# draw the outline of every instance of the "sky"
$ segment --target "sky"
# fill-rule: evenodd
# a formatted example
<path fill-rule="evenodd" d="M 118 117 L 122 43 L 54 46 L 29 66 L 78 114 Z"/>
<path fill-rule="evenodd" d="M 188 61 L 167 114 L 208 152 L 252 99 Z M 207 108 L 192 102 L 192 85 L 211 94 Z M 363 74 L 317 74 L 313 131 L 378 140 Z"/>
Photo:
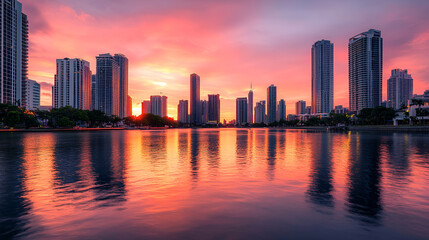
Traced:
<path fill-rule="evenodd" d="M 141 102 L 161 93 L 168 96 L 168 115 L 177 118 L 177 103 L 182 99 L 189 99 L 189 75 L 196 72 L 201 78 L 201 99 L 207 99 L 207 94 L 221 94 L 221 119 L 231 120 L 235 118 L 235 98 L 246 97 L 252 82 L 254 90 L 254 102 L 266 99 L 267 87 L 272 84 L 277 85 L 277 98 L 286 100 L 288 114 L 295 113 L 295 101 L 306 100 L 309 106 L 311 101 L 311 46 L 317 41 L 323 39 L 330 40 L 334 45 L 334 104 L 348 106 L 348 68 L 347 45 L 350 37 L 373 28 L 381 30 L 384 41 L 383 99 L 386 99 L 386 83 L 392 69 L 399 68 L 408 69 L 414 79 L 414 92 L 421 95 L 429 86 L 429 0 L 305 0 L 159 0 L 155 1 L 147 0 L 20 0 L 29 19 L 30 35 L 29 78 L 38 81 L 42 85 L 41 105 L 51 105 L 51 87 L 54 81 L 56 59 L 67 58 L 81 58 L 90 62 L 91 70 L 95 73 L 95 56 L 104 53 L 123 53 L 129 58 L 129 94 L 133 99 L 133 115 L 139 115 L 141 111 Z"/>

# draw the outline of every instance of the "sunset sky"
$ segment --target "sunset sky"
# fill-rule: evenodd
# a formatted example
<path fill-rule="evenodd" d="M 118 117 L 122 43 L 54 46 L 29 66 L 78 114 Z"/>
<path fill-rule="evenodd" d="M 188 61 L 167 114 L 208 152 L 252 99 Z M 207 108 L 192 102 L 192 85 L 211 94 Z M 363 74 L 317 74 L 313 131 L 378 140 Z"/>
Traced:
<path fill-rule="evenodd" d="M 55 60 L 59 58 L 82 58 L 91 62 L 91 70 L 95 73 L 95 56 L 101 53 L 124 53 L 129 59 L 129 93 L 133 100 L 133 114 L 141 114 L 141 101 L 161 92 L 168 96 L 169 116 L 176 118 L 177 104 L 180 99 L 189 99 L 189 75 L 195 72 L 201 76 L 201 99 L 207 99 L 207 94 L 216 93 L 221 94 L 221 119 L 235 119 L 235 97 L 246 97 L 252 81 L 255 93 L 254 102 L 266 99 L 266 89 L 271 83 L 278 86 L 278 100 L 282 98 L 287 101 L 287 114 L 295 112 L 294 103 L 299 100 L 310 102 L 311 71 L 310 54 L 312 43 L 322 39 L 330 40 L 334 43 L 335 95 L 335 105 L 348 105 L 348 87 L 347 46 L 349 38 L 371 28 L 381 30 L 384 41 L 384 60 L 383 99 L 386 99 L 386 82 L 393 68 L 408 69 L 414 79 L 414 92 L 420 94 L 429 87 L 429 4 L 427 0 L 361 0 L 357 1 L 339 0 L 294 0 L 290 1 L 222 0 L 213 1 L 191 0 L 120 0 L 20 0 L 30 23 L 30 78 L 42 84 L 41 105 L 51 105 L 51 92 L 55 71 Z"/>

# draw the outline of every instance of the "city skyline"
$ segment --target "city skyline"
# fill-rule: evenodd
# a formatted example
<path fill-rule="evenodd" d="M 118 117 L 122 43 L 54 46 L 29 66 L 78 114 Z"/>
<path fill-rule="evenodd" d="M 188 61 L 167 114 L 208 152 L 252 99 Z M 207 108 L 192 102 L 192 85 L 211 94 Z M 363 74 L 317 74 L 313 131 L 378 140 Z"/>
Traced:
<path fill-rule="evenodd" d="M 364 9 L 369 2 L 344 3 L 336 2 L 332 11 L 320 4 L 318 9 L 304 9 L 297 3 L 290 5 L 291 13 L 299 11 L 302 15 L 296 20 L 300 23 L 286 31 L 280 25 L 293 25 L 294 21 L 287 17 L 287 13 L 275 11 L 276 2 L 256 2 L 239 10 L 239 3 L 192 3 L 197 7 L 213 7 L 213 12 L 208 12 L 207 19 L 200 23 L 191 22 L 194 13 L 192 5 L 188 4 L 162 7 L 134 1 L 128 3 L 135 8 L 121 7 L 113 2 L 106 2 L 112 9 L 119 8 L 118 13 L 112 14 L 110 10 L 100 11 L 86 3 L 73 3 L 61 1 L 40 1 L 36 3 L 26 0 L 22 0 L 24 13 L 29 16 L 30 28 L 30 53 L 29 78 L 40 82 L 42 87 L 41 105 L 51 105 L 50 89 L 55 71 L 55 60 L 66 57 L 86 59 L 90 62 L 94 73 L 95 56 L 103 52 L 119 52 L 128 56 L 130 62 L 129 95 L 134 99 L 133 114 L 140 114 L 142 101 L 151 95 L 162 92 L 169 97 L 169 117 L 177 117 L 177 103 L 188 95 L 189 89 L 188 84 L 189 74 L 196 71 L 201 77 L 201 91 L 202 96 L 215 92 L 221 95 L 221 119 L 233 120 L 235 113 L 235 98 L 248 92 L 248 84 L 253 81 L 255 101 L 265 99 L 265 89 L 270 84 L 278 85 L 278 96 L 286 100 L 288 114 L 294 113 L 294 103 L 299 100 L 311 101 L 311 56 L 309 48 L 318 39 L 330 39 L 335 45 L 334 62 L 335 94 L 334 105 L 348 106 L 348 86 L 347 47 L 348 39 L 358 33 L 373 28 L 381 30 L 385 41 L 383 81 L 383 100 L 387 99 L 386 81 L 390 76 L 390 70 L 398 68 L 407 69 L 413 74 L 415 93 L 421 94 L 429 85 L 429 73 L 426 69 L 427 56 L 428 28 L 423 21 L 417 21 L 412 19 L 428 19 L 425 13 L 429 8 L 421 1 L 416 1 L 412 4 L 403 5 L 398 1 L 390 2 L 393 9 L 415 10 L 413 16 L 409 19 L 394 15 L 394 12 L 382 11 L 383 3 L 372 4 L 373 11 L 366 12 L 367 18 L 357 20 L 354 12 Z M 348 19 L 338 23 L 338 17 L 330 16 L 333 10 L 354 11 Z M 305 19 L 313 14 L 326 19 L 323 23 L 317 22 L 317 29 L 311 26 L 315 19 Z M 125 14 L 129 14 L 128 19 L 135 17 L 135 24 L 122 26 L 125 21 L 120 18 Z M 217 19 L 215 12 L 228 7 L 225 20 Z M 184 37 L 198 32 L 202 38 L 190 40 Z M 218 47 L 209 47 L 212 39 L 221 40 Z M 256 30 L 263 30 L 269 37 L 256 36 Z M 176 22 L 177 30 L 173 30 L 167 27 L 172 21 Z M 83 26 L 78 32 L 68 31 L 79 24 Z M 102 41 L 97 35 L 116 36 Z M 145 37 L 132 37 L 138 29 Z M 156 12 L 151 15 L 145 15 L 146 9 Z M 107 23 L 113 24 L 112 28 L 104 28 Z M 94 33 L 94 28 L 98 29 L 104 34 Z M 225 58 L 228 53 L 233 53 L 232 58 Z M 78 48 L 83 40 L 86 45 Z M 223 38 L 223 34 L 228 34 L 228 39 Z M 149 21 L 154 28 L 147 26 Z M 176 21 L 180 15 L 181 22 Z M 278 19 L 269 16 L 274 14 Z M 173 37 L 167 40 L 167 35 Z M 244 39 L 244 36 L 254 37 Z M 265 21 L 267 25 L 260 25 Z"/>

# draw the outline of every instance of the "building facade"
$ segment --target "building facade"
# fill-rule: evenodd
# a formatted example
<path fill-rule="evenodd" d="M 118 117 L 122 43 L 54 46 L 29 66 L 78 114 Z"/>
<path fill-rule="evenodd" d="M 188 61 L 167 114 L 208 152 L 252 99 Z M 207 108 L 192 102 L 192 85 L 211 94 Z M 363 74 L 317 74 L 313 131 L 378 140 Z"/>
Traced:
<path fill-rule="evenodd" d="M 247 122 L 248 124 L 247 117 L 247 98 L 237 98 L 236 101 L 236 124 L 239 125 L 245 125 Z"/>
<path fill-rule="evenodd" d="M 327 40 L 322 40 L 315 43 L 312 47 L 312 114 L 323 113 L 330 113 L 334 106 L 334 66 L 334 47 L 332 43 Z"/>
<path fill-rule="evenodd" d="M 296 103 L 296 109 L 295 114 L 298 115 L 302 114 L 306 114 L 306 101 L 301 100 L 297 102 Z"/>
<path fill-rule="evenodd" d="M 247 112 L 248 112 L 247 120 L 249 124 L 253 124 L 254 123 L 253 110 L 253 92 L 252 87 L 251 85 L 251 89 L 248 94 L 248 108 Z"/>
<path fill-rule="evenodd" d="M 284 99 L 281 99 L 278 104 L 277 109 L 277 119 L 276 119 L 277 121 L 286 120 L 286 104 Z"/>
<path fill-rule="evenodd" d="M 218 124 L 220 123 L 220 95 L 218 94 L 214 94 L 212 95 L 208 95 L 208 121 L 210 122 L 214 122 Z"/>
<path fill-rule="evenodd" d="M 264 101 L 259 101 L 261 102 L 257 102 L 255 108 L 255 118 L 254 123 L 260 124 L 261 123 L 265 123 L 266 115 L 266 102 Z"/>
<path fill-rule="evenodd" d="M 119 86 L 120 78 L 120 67 L 117 63 L 113 56 L 109 54 L 101 54 L 96 57 L 97 67 L 96 73 L 97 79 L 96 78 L 97 86 L 97 109 L 103 112 L 107 115 L 112 116 L 119 116 L 120 112 L 120 108 L 119 104 L 120 100 Z"/>
<path fill-rule="evenodd" d="M 352 112 L 357 112 L 365 108 L 373 108 L 381 105 L 382 101 L 382 84 L 383 62 L 383 40 L 381 36 L 381 31 L 371 29 L 367 31 L 350 38 L 348 47 L 349 63 L 349 110 Z"/>
<path fill-rule="evenodd" d="M 143 101 L 142 104 L 142 114 L 150 114 L 151 112 L 151 101 Z"/>
<path fill-rule="evenodd" d="M 201 108 L 201 122 L 202 124 L 206 124 L 208 123 L 209 105 L 207 100 L 202 100 L 201 102 L 200 100 Z"/>
<path fill-rule="evenodd" d="M 188 118 L 188 100 L 180 100 L 178 106 L 178 114 L 177 118 L 179 123 L 186 124 L 188 124 L 189 123 Z"/>
<path fill-rule="evenodd" d="M 94 110 L 97 109 L 97 99 L 96 82 L 96 76 L 94 73 L 92 76 L 92 92 L 91 101 L 92 109 L 90 110 Z"/>
<path fill-rule="evenodd" d="M 25 107 L 27 102 L 26 96 L 26 92 L 24 83 L 28 76 L 28 23 L 27 16 L 22 13 L 22 5 L 19 1 L 13 0 L 0 0 L 0 75 L 0 103 L 7 103 L 15 105 L 19 105 Z"/>
<path fill-rule="evenodd" d="M 69 106 L 77 109 L 90 110 L 92 107 L 92 75 L 89 62 L 82 59 L 73 59 L 65 58 L 65 59 L 56 59 L 56 74 L 54 78 L 53 95 L 53 108 L 59 108 Z"/>
<path fill-rule="evenodd" d="M 123 118 L 129 116 L 128 109 L 128 59 L 125 55 L 121 54 L 116 54 L 115 53 L 114 58 L 119 67 L 119 117 Z"/>
<path fill-rule="evenodd" d="M 128 115 L 128 116 L 132 116 L 133 115 L 132 102 L 132 97 L 128 95 L 127 97 L 127 101 L 128 113 L 127 111 Z"/>
<path fill-rule="evenodd" d="M 200 125 L 201 123 L 201 113 L 200 92 L 200 76 L 194 73 L 190 75 L 190 124 L 196 125 Z"/>
<path fill-rule="evenodd" d="M 268 123 L 272 123 L 276 121 L 277 113 L 276 109 L 277 101 L 277 90 L 276 86 L 272 85 L 268 87 L 267 92 L 267 111 Z"/>
<path fill-rule="evenodd" d="M 25 87 L 24 88 L 26 92 L 26 98 L 27 102 L 25 108 L 29 110 L 34 110 L 39 109 L 40 105 L 40 84 L 35 81 L 27 79 L 24 83 Z"/>
<path fill-rule="evenodd" d="M 391 76 L 388 80 L 387 87 L 388 100 L 389 106 L 395 109 L 399 109 L 402 107 L 408 107 L 408 102 L 413 96 L 413 79 L 407 70 L 397 69 L 391 70 Z"/>

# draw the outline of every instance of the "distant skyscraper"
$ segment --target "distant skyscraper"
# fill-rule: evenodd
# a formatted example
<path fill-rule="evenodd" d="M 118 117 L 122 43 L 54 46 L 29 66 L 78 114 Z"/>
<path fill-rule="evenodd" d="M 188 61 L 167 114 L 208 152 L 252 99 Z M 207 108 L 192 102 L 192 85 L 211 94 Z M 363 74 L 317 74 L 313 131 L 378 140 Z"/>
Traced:
<path fill-rule="evenodd" d="M 149 101 L 143 101 L 142 104 L 142 114 L 147 114 L 151 113 L 151 102 Z"/>
<path fill-rule="evenodd" d="M 26 98 L 27 100 L 26 109 L 31 110 L 35 110 L 39 108 L 40 106 L 40 84 L 35 81 L 27 79 L 24 83 L 25 87 L 24 88 L 26 92 Z"/>
<path fill-rule="evenodd" d="M 96 57 L 97 67 L 97 80 L 96 78 L 97 86 L 97 106 L 98 110 L 102 111 L 106 114 L 110 116 L 119 116 L 119 100 L 120 95 L 119 91 L 120 89 L 119 85 L 120 79 L 120 68 L 113 56 L 109 54 L 101 54 Z"/>
<path fill-rule="evenodd" d="M 207 124 L 208 120 L 208 114 L 209 112 L 208 107 L 209 109 L 208 101 L 206 100 L 204 100 L 200 102 L 201 106 L 201 113 L 202 113 L 201 117 L 201 121 L 203 124 Z"/>
<path fill-rule="evenodd" d="M 382 84 L 383 62 L 383 40 L 381 36 L 381 32 L 377 30 L 371 29 L 369 31 L 356 35 L 349 40 L 349 97 L 350 111 L 353 112 L 359 111 L 365 108 L 373 108 L 381 105 L 382 99 Z"/>
<path fill-rule="evenodd" d="M 26 107 L 26 92 L 24 83 L 27 78 L 28 72 L 28 23 L 27 16 L 22 13 L 22 4 L 15 0 L 0 0 L 0 75 L 0 103 L 7 103 Z"/>
<path fill-rule="evenodd" d="M 333 108 L 334 100 L 334 83 L 333 79 L 334 73 L 334 46 L 330 41 L 322 40 L 315 43 L 312 47 L 312 114 L 323 113 L 330 113 Z"/>
<path fill-rule="evenodd" d="M 57 71 L 54 79 L 53 96 L 53 108 L 59 108 L 69 106 L 80 109 L 89 110 L 92 108 L 92 75 L 89 62 L 81 59 L 73 59 L 65 58 L 65 59 L 56 59 Z"/>
<path fill-rule="evenodd" d="M 301 100 L 297 102 L 296 105 L 296 115 L 305 114 L 306 114 L 306 101 Z"/>
<path fill-rule="evenodd" d="M 286 120 L 286 104 L 284 99 L 281 99 L 278 104 L 277 109 L 277 119 L 276 119 L 277 121 Z"/>
<path fill-rule="evenodd" d="M 311 106 L 307 106 L 305 109 L 304 115 L 305 114 L 311 114 L 312 108 Z"/>
<path fill-rule="evenodd" d="M 259 101 L 261 102 L 257 102 L 255 108 L 255 123 L 265 123 L 266 113 L 266 106 L 265 101 Z"/>
<path fill-rule="evenodd" d="M 218 94 L 214 94 L 216 95 L 208 95 L 208 120 L 209 122 L 213 122 L 220 123 L 220 95 Z"/>
<path fill-rule="evenodd" d="M 249 124 L 252 124 L 254 122 L 253 115 L 253 88 L 251 83 L 251 88 L 248 94 L 248 108 L 247 112 L 248 112 L 247 120 Z"/>
<path fill-rule="evenodd" d="M 166 114 L 167 98 L 168 97 L 156 95 L 158 96 L 152 96 L 150 97 L 151 109 L 151 113 L 158 116 L 163 117 L 167 116 Z"/>
<path fill-rule="evenodd" d="M 129 116 L 128 111 L 128 99 L 127 101 L 128 95 L 128 59 L 125 55 L 121 54 L 115 54 L 114 57 L 115 60 L 119 66 L 120 70 L 119 85 L 119 117 L 123 118 Z"/>
<path fill-rule="evenodd" d="M 236 124 L 241 125 L 248 123 L 247 118 L 247 98 L 237 98 L 236 101 Z"/>
<path fill-rule="evenodd" d="M 130 116 L 134 115 L 133 114 L 132 105 L 132 100 L 131 96 L 128 95 L 127 98 L 127 102 L 128 112 L 127 117 Z"/>
<path fill-rule="evenodd" d="M 413 94 L 413 79 L 407 70 L 397 69 L 393 69 L 391 75 L 391 76 L 388 80 L 388 86 L 387 84 L 388 92 L 388 101 L 394 109 L 399 109 L 403 106 L 408 106 L 408 101 L 412 98 Z"/>
<path fill-rule="evenodd" d="M 92 110 L 98 109 L 97 108 L 97 99 L 96 82 L 96 76 L 94 73 L 92 76 L 92 93 L 91 100 Z"/>
<path fill-rule="evenodd" d="M 268 123 L 272 123 L 276 121 L 276 115 L 277 95 L 276 86 L 272 85 L 267 89 L 267 111 Z"/>
<path fill-rule="evenodd" d="M 199 77 L 196 73 L 190 75 L 190 123 L 196 125 L 200 125 L 201 123 L 201 113 L 200 92 L 200 75 Z"/>
<path fill-rule="evenodd" d="M 179 123 L 187 124 L 188 122 L 188 100 L 180 100 L 178 106 L 178 116 L 177 118 Z"/>

